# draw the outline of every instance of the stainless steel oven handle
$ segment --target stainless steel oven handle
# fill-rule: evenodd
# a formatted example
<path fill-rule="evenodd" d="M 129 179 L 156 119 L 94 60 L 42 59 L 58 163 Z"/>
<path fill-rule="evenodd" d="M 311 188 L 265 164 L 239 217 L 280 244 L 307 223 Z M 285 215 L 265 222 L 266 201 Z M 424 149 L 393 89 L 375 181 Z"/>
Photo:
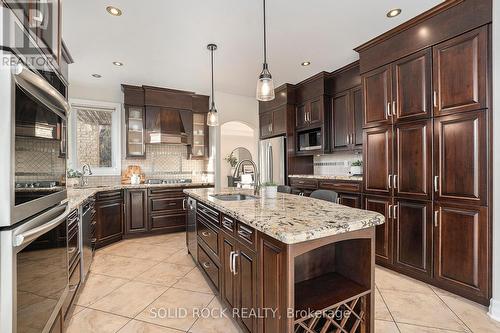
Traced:
<path fill-rule="evenodd" d="M 60 109 L 64 110 L 65 114 L 69 114 L 70 107 L 68 103 L 62 94 L 49 84 L 49 82 L 39 75 L 38 75 L 31 71 L 22 64 L 18 63 L 13 70 L 15 76 L 25 81 L 31 85 L 38 89 L 56 105 Z"/>
<path fill-rule="evenodd" d="M 13 240 L 13 246 L 18 247 L 30 242 L 38 237 L 43 234 L 52 229 L 59 224 L 68 217 L 70 212 L 70 208 L 67 204 L 65 211 L 60 215 L 56 218 L 51 221 L 40 226 L 27 231 L 15 236 Z"/>

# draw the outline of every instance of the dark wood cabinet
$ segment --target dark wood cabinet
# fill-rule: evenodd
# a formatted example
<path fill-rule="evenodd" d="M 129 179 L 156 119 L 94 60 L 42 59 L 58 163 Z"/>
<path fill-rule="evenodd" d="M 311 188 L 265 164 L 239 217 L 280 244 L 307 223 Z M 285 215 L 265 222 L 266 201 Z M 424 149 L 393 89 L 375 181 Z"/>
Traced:
<path fill-rule="evenodd" d="M 338 193 L 338 203 L 347 206 L 354 208 L 358 208 L 358 209 L 362 208 L 361 194 L 342 193 Z"/>
<path fill-rule="evenodd" d="M 259 115 L 260 138 L 263 139 L 279 135 L 286 134 L 286 108 L 282 107 L 275 110 L 264 112 Z"/>
<path fill-rule="evenodd" d="M 434 277 L 442 286 L 461 295 L 483 303 L 487 300 L 490 292 L 489 277 L 491 273 L 490 266 L 490 249 L 489 245 L 490 231 L 488 221 L 488 211 L 486 207 L 463 206 L 453 204 L 437 203 L 435 207 L 435 219 L 434 261 L 435 269 Z"/>
<path fill-rule="evenodd" d="M 255 252 L 248 249 L 240 243 L 238 245 L 237 260 L 235 261 L 234 270 L 236 278 L 237 301 L 237 308 L 244 312 L 247 309 L 258 309 L 257 298 L 257 283 L 258 279 L 257 272 L 257 256 Z M 242 315 L 239 319 L 248 332 L 257 332 L 257 318 L 254 316 L 250 316 Z"/>
<path fill-rule="evenodd" d="M 273 124 L 272 117 L 273 116 L 272 112 L 267 112 L 259 115 L 260 136 L 262 138 L 266 138 L 272 136 L 272 128 Z"/>
<path fill-rule="evenodd" d="M 394 62 L 393 67 L 393 99 L 392 112 L 395 117 L 396 122 L 422 118 L 429 118 L 432 113 L 431 81 L 432 61 L 431 49 L 428 48 Z"/>
<path fill-rule="evenodd" d="M 126 158 L 145 158 L 146 154 L 145 143 L 145 127 L 146 115 L 144 107 L 141 106 L 125 105 L 125 119 L 126 153 Z"/>
<path fill-rule="evenodd" d="M 434 103 L 434 115 L 436 116 L 453 113 L 481 109 L 487 107 L 487 75 L 488 67 L 487 63 L 488 51 L 487 45 L 488 33 L 487 26 L 482 27 L 456 37 L 437 45 L 433 49 Z"/>
<path fill-rule="evenodd" d="M 432 227 L 433 223 L 432 208 L 432 203 L 428 201 L 420 201 L 404 199 L 395 199 L 393 209 L 392 215 L 394 226 L 394 265 L 403 271 L 413 276 L 427 278 L 432 275 Z"/>
<path fill-rule="evenodd" d="M 392 176 L 393 144 L 392 139 L 393 133 L 391 126 L 366 129 L 364 132 L 364 155 L 363 159 L 364 163 L 364 174 L 365 192 L 368 193 L 383 195 L 392 195 Z"/>
<path fill-rule="evenodd" d="M 192 119 L 193 129 L 192 134 L 191 157 L 193 159 L 207 159 L 209 156 L 209 128 L 207 124 L 207 112 L 192 112 Z"/>
<path fill-rule="evenodd" d="M 150 229 L 148 221 L 148 204 L 147 189 L 128 189 L 124 191 L 125 199 L 125 234 L 129 234 L 140 233 L 148 232 Z"/>
<path fill-rule="evenodd" d="M 156 189 L 149 189 L 148 198 L 149 224 L 151 232 L 169 232 L 184 231 L 186 227 L 186 200 L 181 188 L 158 188 Z"/>
<path fill-rule="evenodd" d="M 120 240 L 122 239 L 123 231 L 123 205 L 122 190 L 117 191 L 111 191 L 98 193 L 96 200 L 96 221 L 97 219 L 96 228 L 96 248 L 104 246 Z"/>
<path fill-rule="evenodd" d="M 332 126 L 331 133 L 332 141 L 330 145 L 332 151 L 337 151 L 357 149 L 362 148 L 363 142 L 363 130 L 362 132 L 363 120 L 362 91 L 361 87 L 356 87 L 354 88 L 335 95 L 332 100 L 331 125 Z"/>
<path fill-rule="evenodd" d="M 392 113 L 391 109 L 392 105 L 392 78 L 391 65 L 388 65 L 362 75 L 363 96 L 364 102 L 364 128 L 385 125 L 392 123 Z"/>
<path fill-rule="evenodd" d="M 386 265 L 391 265 L 393 260 L 393 221 L 392 216 L 393 206 L 391 197 L 365 196 L 364 201 L 364 209 L 377 212 L 385 216 L 385 223 L 381 225 L 376 226 L 375 234 L 375 255 L 377 264 Z"/>
<path fill-rule="evenodd" d="M 432 200 L 432 120 L 428 119 L 405 123 L 398 123 L 394 128 L 394 172 L 393 179 L 394 195 L 398 197 L 407 197 L 417 199 L 428 200 Z"/>
<path fill-rule="evenodd" d="M 222 234 L 222 249 L 221 260 L 223 283 L 223 288 L 221 294 L 223 300 L 227 302 L 232 308 L 236 308 L 237 306 L 236 298 L 237 294 L 237 283 L 235 280 L 232 268 L 232 256 L 236 251 L 236 241 L 231 237 Z"/>
<path fill-rule="evenodd" d="M 487 111 L 476 111 L 434 118 L 434 180 L 435 200 L 479 205 L 486 205 L 488 189 L 488 140 Z"/>
<path fill-rule="evenodd" d="M 349 91 L 347 91 L 336 95 L 333 97 L 332 106 L 332 114 L 331 112 L 332 120 L 332 140 L 331 147 L 332 151 L 345 150 L 349 149 L 351 132 L 350 134 L 351 124 L 350 95 Z"/>
<path fill-rule="evenodd" d="M 320 96 L 306 101 L 296 107 L 296 128 L 299 129 L 311 127 L 319 127 L 323 125 L 324 117 L 324 112 L 325 108 L 324 103 L 324 97 Z"/>

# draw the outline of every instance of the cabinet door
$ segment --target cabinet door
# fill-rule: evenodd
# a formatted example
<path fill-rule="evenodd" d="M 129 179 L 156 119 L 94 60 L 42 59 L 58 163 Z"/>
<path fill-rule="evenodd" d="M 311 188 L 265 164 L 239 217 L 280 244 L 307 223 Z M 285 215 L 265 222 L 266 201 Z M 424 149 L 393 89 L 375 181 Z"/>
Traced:
<path fill-rule="evenodd" d="M 144 131 L 145 127 L 145 112 L 143 107 L 132 106 L 126 105 L 125 108 L 126 141 L 126 158 L 133 157 L 140 157 L 145 158 L 145 135 Z"/>
<path fill-rule="evenodd" d="M 395 142 L 394 174 L 393 183 L 395 196 L 402 197 L 407 197 L 428 200 L 432 199 L 432 120 L 421 120 L 415 122 L 405 123 L 401 123 L 395 126 Z"/>
<path fill-rule="evenodd" d="M 440 115 L 486 108 L 487 106 L 487 56 L 488 52 L 487 45 L 487 27 L 483 27 L 441 43 L 433 48 L 433 81 L 435 92 L 434 111 L 434 115 Z"/>
<path fill-rule="evenodd" d="M 148 231 L 147 200 L 147 190 L 143 189 L 125 190 L 125 205 L 126 209 L 125 220 L 125 232 L 128 234 L 139 233 Z"/>
<path fill-rule="evenodd" d="M 237 264 L 235 268 L 235 277 L 237 278 L 238 288 L 238 308 L 246 311 L 249 309 L 257 309 L 257 257 L 255 253 L 247 249 L 243 246 L 239 245 Z M 240 318 L 241 322 L 249 332 L 257 332 L 257 324 L 255 316 L 246 316 Z"/>
<path fill-rule="evenodd" d="M 237 285 L 232 271 L 231 270 L 232 264 L 231 260 L 232 258 L 232 254 L 236 252 L 236 244 L 234 239 L 223 234 L 222 239 L 222 252 L 221 256 L 222 274 L 223 283 L 221 296 L 232 308 L 236 308 L 237 304 Z"/>
<path fill-rule="evenodd" d="M 388 265 L 392 264 L 393 252 L 392 254 L 393 232 L 393 221 L 390 214 L 392 213 L 392 199 L 389 197 L 365 196 L 364 203 L 364 209 L 377 212 L 385 216 L 385 223 L 381 225 L 376 226 L 375 233 L 375 251 L 377 264 L 383 264 Z"/>
<path fill-rule="evenodd" d="M 361 195 L 357 194 L 339 193 L 339 199 L 338 199 L 340 204 L 354 208 L 361 208 Z"/>
<path fill-rule="evenodd" d="M 323 99 L 324 98 L 320 97 L 319 98 L 309 101 L 308 114 L 308 125 L 312 126 L 315 125 L 322 125 L 323 123 L 323 112 L 324 110 Z"/>
<path fill-rule="evenodd" d="M 485 205 L 487 201 L 487 172 L 489 164 L 488 157 L 487 111 L 484 110 L 434 118 L 434 134 L 435 188 L 435 200 L 469 204 Z"/>
<path fill-rule="evenodd" d="M 397 199 L 394 203 L 393 215 L 394 227 L 394 265 L 411 274 L 419 276 L 425 276 L 429 277 L 432 273 L 432 202 L 418 201 L 402 199 Z"/>
<path fill-rule="evenodd" d="M 283 106 L 281 109 L 276 110 L 272 112 L 273 117 L 272 120 L 272 134 L 273 136 L 282 134 L 286 134 L 286 110 Z"/>
<path fill-rule="evenodd" d="M 490 274 L 489 253 L 489 239 L 488 214 L 486 207 L 459 206 L 450 204 L 438 203 L 435 208 L 437 220 L 437 225 L 435 232 L 435 279 L 456 292 L 465 296 L 480 296 L 485 301 L 488 294 L 488 278 Z"/>
<path fill-rule="evenodd" d="M 122 238 L 123 228 L 123 223 L 122 225 L 123 217 L 122 199 L 118 201 L 100 202 L 96 203 L 97 217 L 97 226 L 96 235 L 99 246 L 105 245 Z"/>
<path fill-rule="evenodd" d="M 351 144 L 356 148 L 361 148 L 363 144 L 363 125 L 364 121 L 363 98 L 362 87 L 360 86 L 351 90 L 351 99 L 350 97 L 351 105 L 351 119 L 353 120 L 352 131 Z"/>
<path fill-rule="evenodd" d="M 396 121 L 407 120 L 419 118 L 429 118 L 431 114 L 431 72 L 432 68 L 431 61 L 431 49 L 427 49 L 411 55 L 394 63 L 393 68 L 393 82 L 394 86 L 393 93 L 393 97 L 394 103 L 392 112 L 395 116 Z"/>
<path fill-rule="evenodd" d="M 391 91 L 391 65 L 385 66 L 362 75 L 363 94 L 364 104 L 364 128 L 389 124 L 392 122 L 392 115 L 391 106 L 392 102 Z"/>
<path fill-rule="evenodd" d="M 207 113 L 193 113 L 193 139 L 191 149 L 191 154 L 193 159 L 204 159 L 209 157 L 209 129 L 207 123 Z"/>
<path fill-rule="evenodd" d="M 392 126 L 382 127 L 366 129 L 364 132 L 364 166 L 365 188 L 366 193 L 389 195 L 392 195 Z"/>
<path fill-rule="evenodd" d="M 296 127 L 298 128 L 305 127 L 307 123 L 307 105 L 305 103 L 297 105 L 296 110 Z"/>
<path fill-rule="evenodd" d="M 267 112 L 259 115 L 259 119 L 260 135 L 261 138 L 265 138 L 271 136 L 272 134 L 272 119 L 273 115 L 272 112 Z"/>
<path fill-rule="evenodd" d="M 333 151 L 340 150 L 345 150 L 349 148 L 350 138 L 351 133 L 350 108 L 350 95 L 349 91 L 347 91 L 342 93 L 338 94 L 333 98 L 332 105 L 332 140 L 331 145 Z"/>

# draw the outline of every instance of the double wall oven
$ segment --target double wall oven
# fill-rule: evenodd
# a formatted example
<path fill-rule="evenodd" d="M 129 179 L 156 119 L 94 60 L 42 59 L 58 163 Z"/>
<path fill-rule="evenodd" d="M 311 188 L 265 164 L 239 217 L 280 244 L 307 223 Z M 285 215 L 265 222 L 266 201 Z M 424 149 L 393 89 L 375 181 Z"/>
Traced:
<path fill-rule="evenodd" d="M 69 212 L 66 190 L 66 119 L 69 106 L 63 94 L 46 80 L 39 72 L 24 65 L 11 53 L 0 51 L 3 59 L 10 58 L 0 64 L 0 113 L 2 117 L 0 124 L 0 164 L 2 172 L 0 182 L 0 332 L 48 332 L 53 324 L 68 292 L 68 253 L 68 224 L 67 219 Z"/>

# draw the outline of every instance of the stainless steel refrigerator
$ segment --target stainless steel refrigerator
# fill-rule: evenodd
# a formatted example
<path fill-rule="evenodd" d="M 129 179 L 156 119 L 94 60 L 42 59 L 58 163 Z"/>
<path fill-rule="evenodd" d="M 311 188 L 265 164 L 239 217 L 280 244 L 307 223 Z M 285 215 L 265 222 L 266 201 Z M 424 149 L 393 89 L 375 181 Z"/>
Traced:
<path fill-rule="evenodd" d="M 259 141 L 259 167 L 261 183 L 272 182 L 278 185 L 284 185 L 286 181 L 285 177 L 286 171 L 286 150 L 285 137 L 283 136 L 273 138 Z"/>

